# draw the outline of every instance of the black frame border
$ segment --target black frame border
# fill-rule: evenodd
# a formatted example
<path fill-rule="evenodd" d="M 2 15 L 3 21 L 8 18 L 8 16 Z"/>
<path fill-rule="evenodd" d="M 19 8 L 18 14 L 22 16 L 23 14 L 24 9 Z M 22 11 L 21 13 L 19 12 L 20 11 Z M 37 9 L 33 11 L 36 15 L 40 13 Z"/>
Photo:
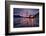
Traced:
<path fill-rule="evenodd" d="M 30 4 L 30 3 L 34 4 L 38 4 L 43 5 L 43 9 L 42 7 L 43 11 L 42 9 L 43 13 L 43 31 L 39 31 L 29 32 L 24 32 L 12 33 L 7 32 L 9 31 L 8 24 L 9 24 L 8 19 L 9 16 L 7 15 L 9 14 L 7 8 L 6 4 L 7 2 L 6 0 L 5 2 L 5 35 L 18 35 L 22 34 L 20 35 L 25 34 L 36 34 L 41 33 L 45 33 L 45 3 L 37 2 L 22 2 L 22 0 L 21 3 L 26 3 Z M 10 1 L 11 2 L 19 2 L 21 1 Z M 9 1 L 8 1 L 8 2 L 9 2 Z"/>

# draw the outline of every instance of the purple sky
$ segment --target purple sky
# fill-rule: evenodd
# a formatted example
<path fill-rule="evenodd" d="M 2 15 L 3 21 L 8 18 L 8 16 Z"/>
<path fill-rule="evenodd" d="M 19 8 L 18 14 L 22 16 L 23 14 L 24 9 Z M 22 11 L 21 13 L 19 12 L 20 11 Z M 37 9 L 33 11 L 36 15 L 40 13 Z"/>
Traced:
<path fill-rule="evenodd" d="M 33 16 L 37 14 L 39 11 L 39 9 L 31 9 L 19 8 L 14 8 L 14 14 L 17 15 L 24 16 L 25 17 L 26 16 L 33 15 Z"/>

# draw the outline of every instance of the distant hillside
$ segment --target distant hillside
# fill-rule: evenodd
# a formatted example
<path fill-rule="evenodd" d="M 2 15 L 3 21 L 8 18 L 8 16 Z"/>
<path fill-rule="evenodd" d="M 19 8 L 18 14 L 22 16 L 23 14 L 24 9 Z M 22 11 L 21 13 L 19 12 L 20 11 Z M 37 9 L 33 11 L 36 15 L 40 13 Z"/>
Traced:
<path fill-rule="evenodd" d="M 38 13 L 33 17 L 39 17 L 39 13 Z"/>
<path fill-rule="evenodd" d="M 14 17 L 19 18 L 23 17 L 19 15 L 14 15 Z"/>

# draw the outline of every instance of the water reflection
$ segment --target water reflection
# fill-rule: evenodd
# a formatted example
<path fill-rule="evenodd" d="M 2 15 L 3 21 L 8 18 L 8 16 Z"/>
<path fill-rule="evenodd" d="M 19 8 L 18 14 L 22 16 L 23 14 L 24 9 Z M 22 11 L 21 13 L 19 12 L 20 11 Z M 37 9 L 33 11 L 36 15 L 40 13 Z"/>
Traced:
<path fill-rule="evenodd" d="M 38 27 L 39 25 L 37 24 L 39 24 L 38 20 L 39 22 L 38 18 L 15 18 L 14 21 L 14 27 Z"/>

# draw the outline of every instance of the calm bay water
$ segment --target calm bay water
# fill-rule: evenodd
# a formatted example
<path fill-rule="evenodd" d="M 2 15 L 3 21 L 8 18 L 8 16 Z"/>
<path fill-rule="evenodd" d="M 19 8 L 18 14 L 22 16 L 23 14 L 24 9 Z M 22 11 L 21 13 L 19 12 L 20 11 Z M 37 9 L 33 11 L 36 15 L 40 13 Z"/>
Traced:
<path fill-rule="evenodd" d="M 39 25 L 39 19 L 37 18 L 14 18 L 14 27 L 38 27 Z"/>

